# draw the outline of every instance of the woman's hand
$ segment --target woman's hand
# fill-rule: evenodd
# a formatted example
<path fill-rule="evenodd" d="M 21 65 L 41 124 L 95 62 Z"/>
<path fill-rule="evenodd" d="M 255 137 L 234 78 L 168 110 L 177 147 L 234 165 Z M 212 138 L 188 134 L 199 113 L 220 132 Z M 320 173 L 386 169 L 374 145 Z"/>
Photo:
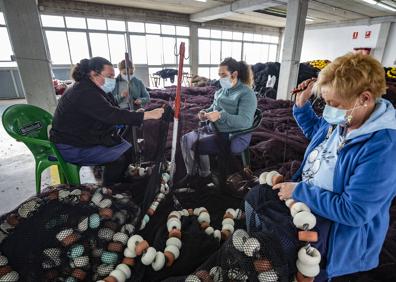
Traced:
<path fill-rule="evenodd" d="M 300 92 L 297 92 L 296 97 L 296 103 L 297 107 L 302 107 L 309 99 L 312 95 L 313 94 L 312 90 L 315 82 L 316 80 L 317 79 L 314 78 L 306 80 L 297 86 L 297 90 L 300 90 Z"/>
<path fill-rule="evenodd" d="M 153 110 L 145 112 L 144 113 L 144 120 L 153 119 L 160 119 L 162 116 L 164 112 L 164 109 L 162 108 L 158 108 Z"/>
<path fill-rule="evenodd" d="M 212 112 L 206 113 L 205 117 L 211 122 L 215 122 L 221 118 L 221 116 L 220 112 L 216 111 L 214 111 Z"/>
<path fill-rule="evenodd" d="M 292 194 L 296 187 L 298 183 L 294 182 L 282 182 L 284 183 L 280 183 L 273 186 L 272 189 L 275 190 L 279 189 L 278 195 L 280 200 L 286 200 L 292 197 Z"/>
<path fill-rule="evenodd" d="M 207 119 L 206 116 L 206 112 L 202 110 L 198 113 L 198 117 L 200 121 L 205 121 Z"/>
<path fill-rule="evenodd" d="M 121 97 L 125 98 L 129 96 L 128 91 L 124 91 L 121 93 Z"/>
<path fill-rule="evenodd" d="M 140 99 L 136 99 L 134 102 L 134 104 L 140 106 L 142 104 L 142 100 Z"/>

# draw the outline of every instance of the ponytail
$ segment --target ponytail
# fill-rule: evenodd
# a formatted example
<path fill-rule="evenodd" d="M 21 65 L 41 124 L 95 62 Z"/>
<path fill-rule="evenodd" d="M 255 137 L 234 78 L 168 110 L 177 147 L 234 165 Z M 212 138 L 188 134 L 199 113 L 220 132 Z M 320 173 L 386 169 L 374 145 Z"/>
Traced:
<path fill-rule="evenodd" d="M 239 72 L 238 73 L 238 79 L 243 83 L 251 87 L 252 87 L 253 83 L 253 72 L 252 74 L 251 66 L 246 63 L 245 61 L 239 61 L 239 62 L 234 59 L 230 57 L 229 57 L 222 60 L 224 61 L 220 63 L 220 66 L 227 66 L 227 68 L 231 73 L 235 71 Z"/>
<path fill-rule="evenodd" d="M 100 73 L 103 69 L 105 65 L 109 65 L 112 66 L 111 61 L 110 63 L 107 59 L 100 57 L 94 57 L 90 59 L 84 59 L 80 60 L 80 62 L 75 65 L 71 73 L 71 76 L 73 80 L 77 82 L 80 81 L 85 78 L 89 78 L 90 73 L 91 71 L 95 71 L 96 73 Z"/>

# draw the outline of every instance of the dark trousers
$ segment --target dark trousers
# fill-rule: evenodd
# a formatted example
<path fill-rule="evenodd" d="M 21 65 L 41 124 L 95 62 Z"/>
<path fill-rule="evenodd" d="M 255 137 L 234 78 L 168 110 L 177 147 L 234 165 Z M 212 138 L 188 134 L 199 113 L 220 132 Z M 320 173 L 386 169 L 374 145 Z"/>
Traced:
<path fill-rule="evenodd" d="M 102 184 L 105 186 L 109 186 L 114 184 L 117 183 L 123 182 L 125 174 L 126 171 L 128 167 L 133 161 L 133 148 L 131 148 L 126 151 L 116 160 L 112 162 L 105 164 L 102 179 Z"/>

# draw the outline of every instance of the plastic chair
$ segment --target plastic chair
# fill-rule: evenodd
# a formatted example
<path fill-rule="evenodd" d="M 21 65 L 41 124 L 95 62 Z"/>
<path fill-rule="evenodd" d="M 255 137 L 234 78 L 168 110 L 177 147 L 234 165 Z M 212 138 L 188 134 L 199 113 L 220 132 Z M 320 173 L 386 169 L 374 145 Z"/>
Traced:
<path fill-rule="evenodd" d="M 253 132 L 255 130 L 260 126 L 262 119 L 262 114 L 261 110 L 257 109 L 256 109 L 253 122 L 252 127 L 249 128 L 244 130 L 232 132 L 230 132 L 229 136 L 230 140 L 231 140 L 238 136 Z M 241 156 L 244 169 L 249 169 L 250 167 L 250 156 L 249 145 L 245 150 L 241 152 Z"/>
<path fill-rule="evenodd" d="M 36 194 L 39 194 L 41 189 L 41 175 L 44 170 L 52 165 L 57 165 L 61 183 L 67 183 L 73 185 L 80 185 L 80 178 L 79 174 L 80 166 L 65 162 L 57 149 L 53 143 L 48 140 L 48 129 L 52 122 L 52 115 L 41 108 L 32 105 L 20 104 L 9 106 L 2 115 L 2 122 L 5 129 L 9 135 L 18 141 L 23 142 L 31 151 L 35 159 Z"/>

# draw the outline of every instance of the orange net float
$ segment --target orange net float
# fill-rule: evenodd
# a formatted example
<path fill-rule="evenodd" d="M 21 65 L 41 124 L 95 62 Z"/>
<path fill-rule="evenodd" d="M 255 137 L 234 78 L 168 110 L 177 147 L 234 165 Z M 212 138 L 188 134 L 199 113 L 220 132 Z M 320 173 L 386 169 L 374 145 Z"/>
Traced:
<path fill-rule="evenodd" d="M 318 240 L 318 233 L 314 231 L 299 231 L 298 234 L 298 238 L 300 241 L 311 242 L 317 242 Z"/>

